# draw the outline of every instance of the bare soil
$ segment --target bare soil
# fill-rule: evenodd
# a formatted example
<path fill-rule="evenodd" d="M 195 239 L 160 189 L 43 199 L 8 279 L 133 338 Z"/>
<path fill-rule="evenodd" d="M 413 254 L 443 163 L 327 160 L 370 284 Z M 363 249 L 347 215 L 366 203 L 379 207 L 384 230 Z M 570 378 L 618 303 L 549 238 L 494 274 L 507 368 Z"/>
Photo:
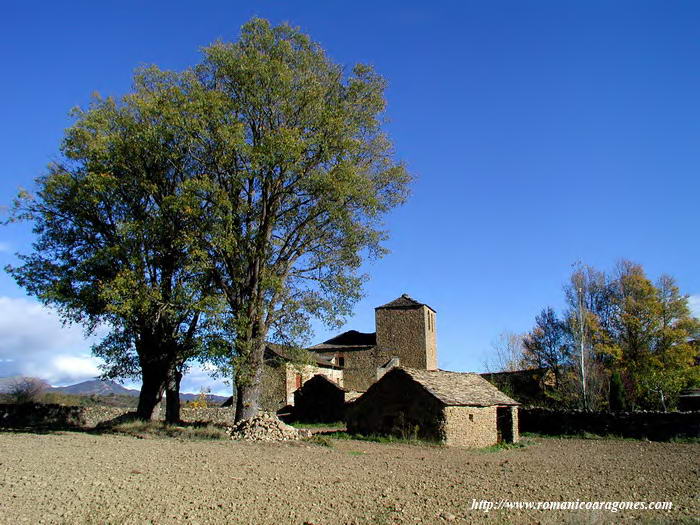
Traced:
<path fill-rule="evenodd" d="M 0 437 L 0 523 L 248 523 L 253 524 L 476 523 L 669 523 L 696 523 L 699 515 L 700 445 L 633 441 L 536 438 L 528 447 L 491 452 L 438 447 L 336 440 L 328 447 L 305 442 L 261 443 L 225 441 L 182 441 L 170 438 L 138 439 L 130 436 L 102 435 L 75 432 L 37 433 L 1 432 Z M 520 501 L 673 501 L 673 511 L 579 511 L 471 510 L 473 500 L 504 500 Z"/>

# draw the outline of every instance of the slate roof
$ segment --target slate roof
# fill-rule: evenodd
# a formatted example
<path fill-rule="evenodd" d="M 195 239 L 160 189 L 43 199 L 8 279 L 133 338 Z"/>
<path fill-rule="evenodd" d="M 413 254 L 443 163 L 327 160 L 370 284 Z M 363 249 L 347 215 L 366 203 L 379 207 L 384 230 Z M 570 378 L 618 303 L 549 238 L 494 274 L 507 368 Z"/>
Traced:
<path fill-rule="evenodd" d="M 434 312 L 436 311 L 428 305 L 415 300 L 406 294 L 402 294 L 400 297 L 388 303 L 374 309 L 410 309 L 425 306 Z"/>
<path fill-rule="evenodd" d="M 285 346 L 268 342 L 266 345 L 266 358 L 268 359 L 278 357 L 286 361 L 291 361 L 293 360 L 289 353 L 289 348 Z M 340 368 L 333 363 L 333 359 L 334 358 L 315 354 L 314 352 L 310 352 L 311 357 L 317 366 L 338 368 Z"/>
<path fill-rule="evenodd" d="M 312 346 L 307 350 L 319 352 L 331 351 L 336 349 L 349 350 L 364 350 L 376 346 L 376 333 L 364 333 L 353 330 L 349 330 L 319 344 Z"/>
<path fill-rule="evenodd" d="M 403 372 L 426 389 L 431 394 L 447 406 L 482 406 L 505 405 L 518 405 L 520 404 L 506 395 L 478 374 L 472 373 L 451 372 L 440 370 L 425 370 L 402 367 L 398 367 L 386 374 Z"/>

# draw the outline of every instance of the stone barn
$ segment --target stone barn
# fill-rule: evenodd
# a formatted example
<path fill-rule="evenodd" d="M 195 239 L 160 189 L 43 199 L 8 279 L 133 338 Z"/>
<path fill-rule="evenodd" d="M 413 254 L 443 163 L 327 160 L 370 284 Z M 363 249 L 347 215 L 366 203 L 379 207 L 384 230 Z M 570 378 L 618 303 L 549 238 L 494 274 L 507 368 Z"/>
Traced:
<path fill-rule="evenodd" d="M 347 415 L 348 431 L 353 433 L 386 435 L 435 441 L 453 446 L 476 447 L 485 447 L 501 442 L 518 442 L 518 431 L 517 402 L 507 396 L 490 383 L 477 374 L 397 367 L 389 371 L 364 394 L 354 402 Z"/>
<path fill-rule="evenodd" d="M 294 404 L 293 415 L 295 420 L 312 423 L 321 422 L 335 422 L 344 420 L 346 391 L 325 376 L 319 374 L 306 381 L 301 388 L 294 392 Z"/>

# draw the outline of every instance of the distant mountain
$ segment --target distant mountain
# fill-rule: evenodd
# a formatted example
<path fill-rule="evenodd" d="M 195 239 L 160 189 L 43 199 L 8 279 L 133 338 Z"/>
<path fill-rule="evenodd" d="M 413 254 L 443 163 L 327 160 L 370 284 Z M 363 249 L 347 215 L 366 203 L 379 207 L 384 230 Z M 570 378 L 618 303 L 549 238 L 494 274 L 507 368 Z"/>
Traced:
<path fill-rule="evenodd" d="M 96 379 L 64 387 L 55 387 L 50 390 L 76 395 L 96 395 L 101 396 L 116 395 L 139 396 L 140 392 L 139 390 L 125 388 L 121 385 L 111 380 L 100 380 Z M 180 397 L 182 401 L 192 401 L 198 398 L 200 394 L 188 393 L 181 393 Z M 227 396 L 207 395 L 208 401 L 212 403 L 221 403 L 227 399 Z"/>
<path fill-rule="evenodd" d="M 66 394 L 87 396 L 94 395 L 100 396 L 119 395 L 131 396 L 136 397 L 140 394 L 139 390 L 127 388 L 111 380 L 90 380 L 68 386 L 60 387 L 52 387 L 44 381 L 37 378 L 30 378 L 18 376 L 0 378 L 0 394 L 5 393 L 9 393 L 16 384 L 21 381 L 27 379 L 31 379 L 43 382 L 46 386 L 46 391 L 62 392 Z M 226 400 L 228 396 L 221 396 L 208 394 L 207 397 L 208 402 L 214 404 L 220 404 Z M 192 401 L 198 399 L 199 394 L 189 393 L 180 393 L 181 401 Z"/>
<path fill-rule="evenodd" d="M 54 387 L 52 390 L 74 395 L 97 395 L 101 396 L 114 395 L 118 395 L 139 396 L 140 390 L 128 389 L 113 381 L 109 380 L 104 380 L 94 379 L 63 387 Z"/>
<path fill-rule="evenodd" d="M 207 394 L 207 399 L 208 403 L 220 405 L 222 403 L 231 396 L 222 396 L 210 394 Z M 180 396 L 181 401 L 193 401 L 199 398 L 199 394 L 187 393 L 181 393 Z"/>

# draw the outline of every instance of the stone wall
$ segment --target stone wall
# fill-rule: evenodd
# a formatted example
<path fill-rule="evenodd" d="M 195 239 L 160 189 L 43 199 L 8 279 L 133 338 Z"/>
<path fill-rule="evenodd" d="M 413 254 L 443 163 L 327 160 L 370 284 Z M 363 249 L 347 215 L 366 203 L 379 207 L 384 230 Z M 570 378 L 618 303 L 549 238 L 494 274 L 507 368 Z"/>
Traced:
<path fill-rule="evenodd" d="M 601 435 L 614 435 L 624 437 L 662 441 L 674 438 L 700 438 L 700 412 L 591 412 L 554 410 L 543 408 L 521 407 L 519 413 L 519 432 L 529 432 L 550 435 L 576 435 L 586 433 Z"/>
<path fill-rule="evenodd" d="M 0 428 L 7 428 L 36 427 L 69 428 L 83 427 L 86 423 L 84 412 L 84 407 L 58 405 L 54 404 L 26 403 L 28 404 L 0 404 Z"/>
<path fill-rule="evenodd" d="M 25 428 L 29 427 L 46 428 L 67 428 L 86 429 L 93 428 L 100 423 L 108 421 L 125 414 L 132 409 L 106 406 L 90 406 L 86 407 L 49 404 L 0 404 L 0 428 Z M 198 408 L 182 407 L 181 412 L 182 421 L 191 422 L 227 423 L 233 420 L 233 408 Z M 162 408 L 157 418 L 164 419 L 164 412 Z"/>
<path fill-rule="evenodd" d="M 435 327 L 435 314 L 428 308 L 424 306 L 412 308 L 379 308 L 375 310 L 376 337 L 378 346 L 390 350 L 391 354 L 400 358 L 402 366 L 432 370 L 437 368 L 436 332 Z"/>
<path fill-rule="evenodd" d="M 516 443 L 520 440 L 519 421 L 519 416 L 520 408 L 516 406 L 514 407 L 510 407 L 512 418 L 512 430 L 511 428 L 513 438 L 511 442 Z"/>
<path fill-rule="evenodd" d="M 352 402 L 347 410 L 346 420 L 348 432 L 369 435 L 375 434 L 384 435 L 392 435 L 403 438 L 414 438 L 442 442 L 444 438 L 443 404 L 416 383 L 406 380 L 400 375 L 386 376 L 381 382 L 375 384 L 361 397 Z"/>
<path fill-rule="evenodd" d="M 309 365 L 303 366 L 298 366 L 287 363 L 285 366 L 285 376 L 284 380 L 286 405 L 294 405 L 294 392 L 298 389 L 299 377 L 301 376 L 300 381 L 302 385 L 316 375 L 323 375 L 342 388 L 344 379 L 342 370 L 336 369 Z"/>
<path fill-rule="evenodd" d="M 343 376 L 343 382 L 341 386 L 349 390 L 360 391 L 366 391 L 376 380 L 377 368 L 384 365 L 393 357 L 393 353 L 376 347 L 367 350 L 347 351 L 338 355 L 344 359 L 344 364 L 342 372 Z"/>
<path fill-rule="evenodd" d="M 496 413 L 496 407 L 446 406 L 444 410 L 444 426 L 445 444 L 450 446 L 473 447 L 481 448 L 496 444 L 497 440 Z"/>
<path fill-rule="evenodd" d="M 262 381 L 260 405 L 263 411 L 275 412 L 281 408 L 288 404 L 286 389 L 286 376 L 287 372 L 285 363 L 277 362 L 266 362 L 262 371 Z"/>

